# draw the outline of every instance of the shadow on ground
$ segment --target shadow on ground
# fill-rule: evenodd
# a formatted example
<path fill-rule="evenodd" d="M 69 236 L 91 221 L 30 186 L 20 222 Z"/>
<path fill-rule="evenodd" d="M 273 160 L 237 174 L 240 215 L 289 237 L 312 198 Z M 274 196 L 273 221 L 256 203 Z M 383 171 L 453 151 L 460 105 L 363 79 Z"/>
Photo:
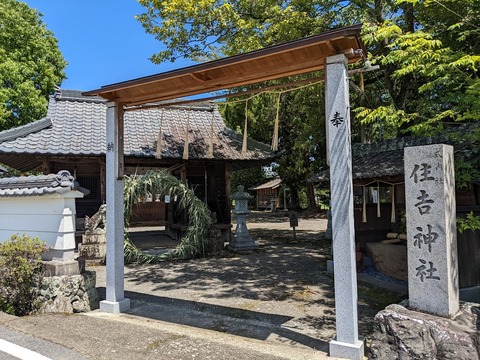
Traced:
<path fill-rule="evenodd" d="M 266 223 L 264 224 L 273 223 L 289 223 L 290 212 L 286 211 L 279 211 L 275 212 L 267 211 L 253 211 L 249 214 L 247 219 L 249 223 Z M 301 214 L 301 219 L 326 219 L 326 212 L 319 213 L 315 213 L 307 214 L 305 212 Z M 232 214 L 232 221 L 235 221 L 236 217 L 235 214 Z"/>
<path fill-rule="evenodd" d="M 292 317 L 230 307 L 205 303 L 196 301 L 190 301 L 174 298 L 150 295 L 136 292 L 126 291 L 125 296 L 131 300 L 131 309 L 126 313 L 151 319 L 217 331 L 260 340 L 265 340 L 274 335 L 278 336 L 285 343 L 293 345 L 299 344 L 326 352 L 328 351 L 328 343 L 304 334 L 284 326 Z M 101 296 L 105 296 L 105 288 L 98 288 Z"/>
<path fill-rule="evenodd" d="M 206 258 L 183 261 L 164 262 L 159 264 L 126 267 L 125 274 L 126 297 L 132 300 L 132 308 L 129 312 L 143 317 L 259 339 L 286 343 L 295 346 L 305 346 L 328 352 L 328 343 L 335 334 L 335 308 L 333 278 L 326 270 L 326 261 L 330 255 L 331 242 L 323 237 L 323 231 L 308 230 L 297 233 L 297 242 L 292 242 L 292 232 L 270 227 L 265 217 L 270 221 L 282 217 L 263 214 L 260 226 L 250 231 L 259 245 L 259 249 L 245 254 L 234 254 L 225 251 Z M 359 334 L 366 339 L 372 332 L 374 315 L 387 305 L 398 301 L 400 295 L 366 284 L 359 284 Z M 148 241 L 158 245 L 158 236 L 151 236 Z M 105 288 L 100 288 L 101 297 L 105 296 Z"/>

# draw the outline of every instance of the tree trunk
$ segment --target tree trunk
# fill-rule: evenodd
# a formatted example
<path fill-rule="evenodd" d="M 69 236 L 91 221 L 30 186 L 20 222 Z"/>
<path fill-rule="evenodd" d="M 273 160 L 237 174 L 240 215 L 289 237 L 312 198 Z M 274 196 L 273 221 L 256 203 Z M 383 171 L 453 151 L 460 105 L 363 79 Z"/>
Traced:
<path fill-rule="evenodd" d="M 290 205 L 290 209 L 296 211 L 300 210 L 300 203 L 299 198 L 298 191 L 297 187 L 296 187 L 289 185 L 290 191 L 290 200 L 291 204 Z"/>
<path fill-rule="evenodd" d="M 306 188 L 307 202 L 307 206 L 308 210 L 316 210 L 318 209 L 315 198 L 314 187 L 312 183 L 307 180 L 305 182 Z"/>
<path fill-rule="evenodd" d="M 405 24 L 404 25 L 404 32 L 407 33 L 409 32 L 412 33 L 415 31 L 414 28 L 414 11 L 413 4 L 409 3 L 405 3 L 403 7 L 404 17 Z"/>

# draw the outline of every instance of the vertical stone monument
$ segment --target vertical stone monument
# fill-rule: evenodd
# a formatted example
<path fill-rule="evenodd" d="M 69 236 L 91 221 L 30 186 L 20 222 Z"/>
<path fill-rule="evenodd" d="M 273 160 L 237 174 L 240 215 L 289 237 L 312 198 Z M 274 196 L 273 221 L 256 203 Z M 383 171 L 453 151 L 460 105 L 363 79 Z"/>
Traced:
<path fill-rule="evenodd" d="M 408 247 L 408 276 L 409 302 L 410 308 L 446 317 L 454 317 L 459 309 L 459 297 L 456 232 L 455 185 L 453 147 L 448 145 L 437 144 L 425 146 L 409 147 L 404 149 L 406 205 Z"/>
<path fill-rule="evenodd" d="M 244 191 L 244 186 L 239 185 L 237 192 L 231 196 L 231 200 L 235 200 L 235 207 L 233 213 L 237 215 L 237 224 L 234 236 L 230 242 L 228 249 L 234 251 L 250 250 L 257 249 L 257 246 L 254 239 L 250 235 L 247 228 L 246 223 L 246 217 L 250 212 L 248 209 L 248 201 L 254 197 Z"/>
<path fill-rule="evenodd" d="M 326 112 L 328 155 L 330 170 L 330 178 L 332 213 L 332 242 L 334 265 L 335 298 L 336 320 L 336 338 L 329 343 L 329 351 L 331 357 L 363 360 L 364 350 L 364 344 L 358 337 L 358 302 L 356 268 L 354 221 L 352 170 L 351 139 L 349 91 L 349 80 L 347 70 L 347 58 L 343 55 L 336 55 L 327 58 L 325 67 L 326 97 Z"/>

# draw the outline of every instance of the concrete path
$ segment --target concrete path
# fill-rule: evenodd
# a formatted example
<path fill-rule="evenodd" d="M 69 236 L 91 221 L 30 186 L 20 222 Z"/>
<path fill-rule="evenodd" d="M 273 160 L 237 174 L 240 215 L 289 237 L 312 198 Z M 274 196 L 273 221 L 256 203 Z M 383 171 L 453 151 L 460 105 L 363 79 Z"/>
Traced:
<path fill-rule="evenodd" d="M 220 359 L 254 360 L 305 359 L 327 359 L 326 354 L 312 349 L 293 348 L 287 345 L 268 343 L 264 341 L 154 320 L 137 316 L 124 314 L 114 315 L 95 311 L 90 313 L 69 315 L 65 314 L 20 317 L 0 316 L 0 338 L 6 338 L 11 342 L 18 342 L 54 360 L 69 359 L 81 360 L 92 359 L 98 360 L 163 359 Z M 22 334 L 21 338 L 12 336 L 11 333 Z M 36 339 L 30 341 L 24 339 Z"/>
<path fill-rule="evenodd" d="M 106 314 L 97 310 L 87 314 L 30 316 L 18 318 L 0 314 L 0 338 L 26 346 L 53 360 L 67 359 L 82 360 L 179 359 L 294 360 L 309 359 L 327 359 L 328 342 L 334 335 L 334 305 L 332 293 L 332 278 L 321 265 L 330 254 L 324 246 L 320 235 L 327 222 L 323 219 L 300 219 L 296 243 L 289 243 L 291 235 L 287 217 L 283 214 L 271 214 L 268 224 L 256 213 L 251 222 L 252 232 L 261 246 L 258 252 L 241 256 L 229 254 L 185 262 L 181 261 L 125 268 L 125 283 L 126 295 L 132 302 L 132 309 L 126 314 Z M 103 299 L 105 291 L 105 267 L 94 266 L 89 269 L 97 272 L 97 286 Z M 371 299 L 360 302 L 364 315 L 362 321 L 367 329 L 374 310 L 370 307 Z M 147 240 L 155 244 L 157 234 L 152 232 Z M 31 344 L 20 342 L 22 338 L 33 340 Z M 0 359 L 12 359 L 1 353 Z M 136 229 L 142 231 L 156 229 Z M 18 334 L 12 337 L 6 334 Z"/>
<path fill-rule="evenodd" d="M 22 319 L 0 312 L 0 360 L 15 360 L 19 359 L 26 360 L 80 360 L 86 360 L 91 359 L 72 349 L 61 344 L 44 339 L 38 334 L 34 334 L 26 333 L 15 328 L 15 326 L 9 326 Z M 53 332 L 53 329 L 44 329 L 44 331 Z"/>

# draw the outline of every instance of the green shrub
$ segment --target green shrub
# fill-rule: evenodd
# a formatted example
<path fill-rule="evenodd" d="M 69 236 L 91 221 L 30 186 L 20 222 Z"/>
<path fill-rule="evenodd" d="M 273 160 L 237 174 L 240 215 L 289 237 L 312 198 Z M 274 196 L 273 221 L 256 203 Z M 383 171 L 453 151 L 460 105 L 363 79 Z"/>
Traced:
<path fill-rule="evenodd" d="M 10 314 L 20 316 L 28 314 L 33 310 L 33 302 L 36 296 L 37 290 L 42 278 L 43 270 L 43 263 L 41 259 L 41 254 L 47 250 L 45 243 L 36 238 L 31 238 L 25 235 L 12 235 L 11 239 L 0 244 L 0 310 Z"/>
<path fill-rule="evenodd" d="M 457 218 L 457 228 L 460 233 L 461 233 L 466 230 L 470 230 L 472 231 L 479 230 L 480 228 L 480 216 L 476 216 L 471 212 L 467 214 L 465 218 Z"/>

